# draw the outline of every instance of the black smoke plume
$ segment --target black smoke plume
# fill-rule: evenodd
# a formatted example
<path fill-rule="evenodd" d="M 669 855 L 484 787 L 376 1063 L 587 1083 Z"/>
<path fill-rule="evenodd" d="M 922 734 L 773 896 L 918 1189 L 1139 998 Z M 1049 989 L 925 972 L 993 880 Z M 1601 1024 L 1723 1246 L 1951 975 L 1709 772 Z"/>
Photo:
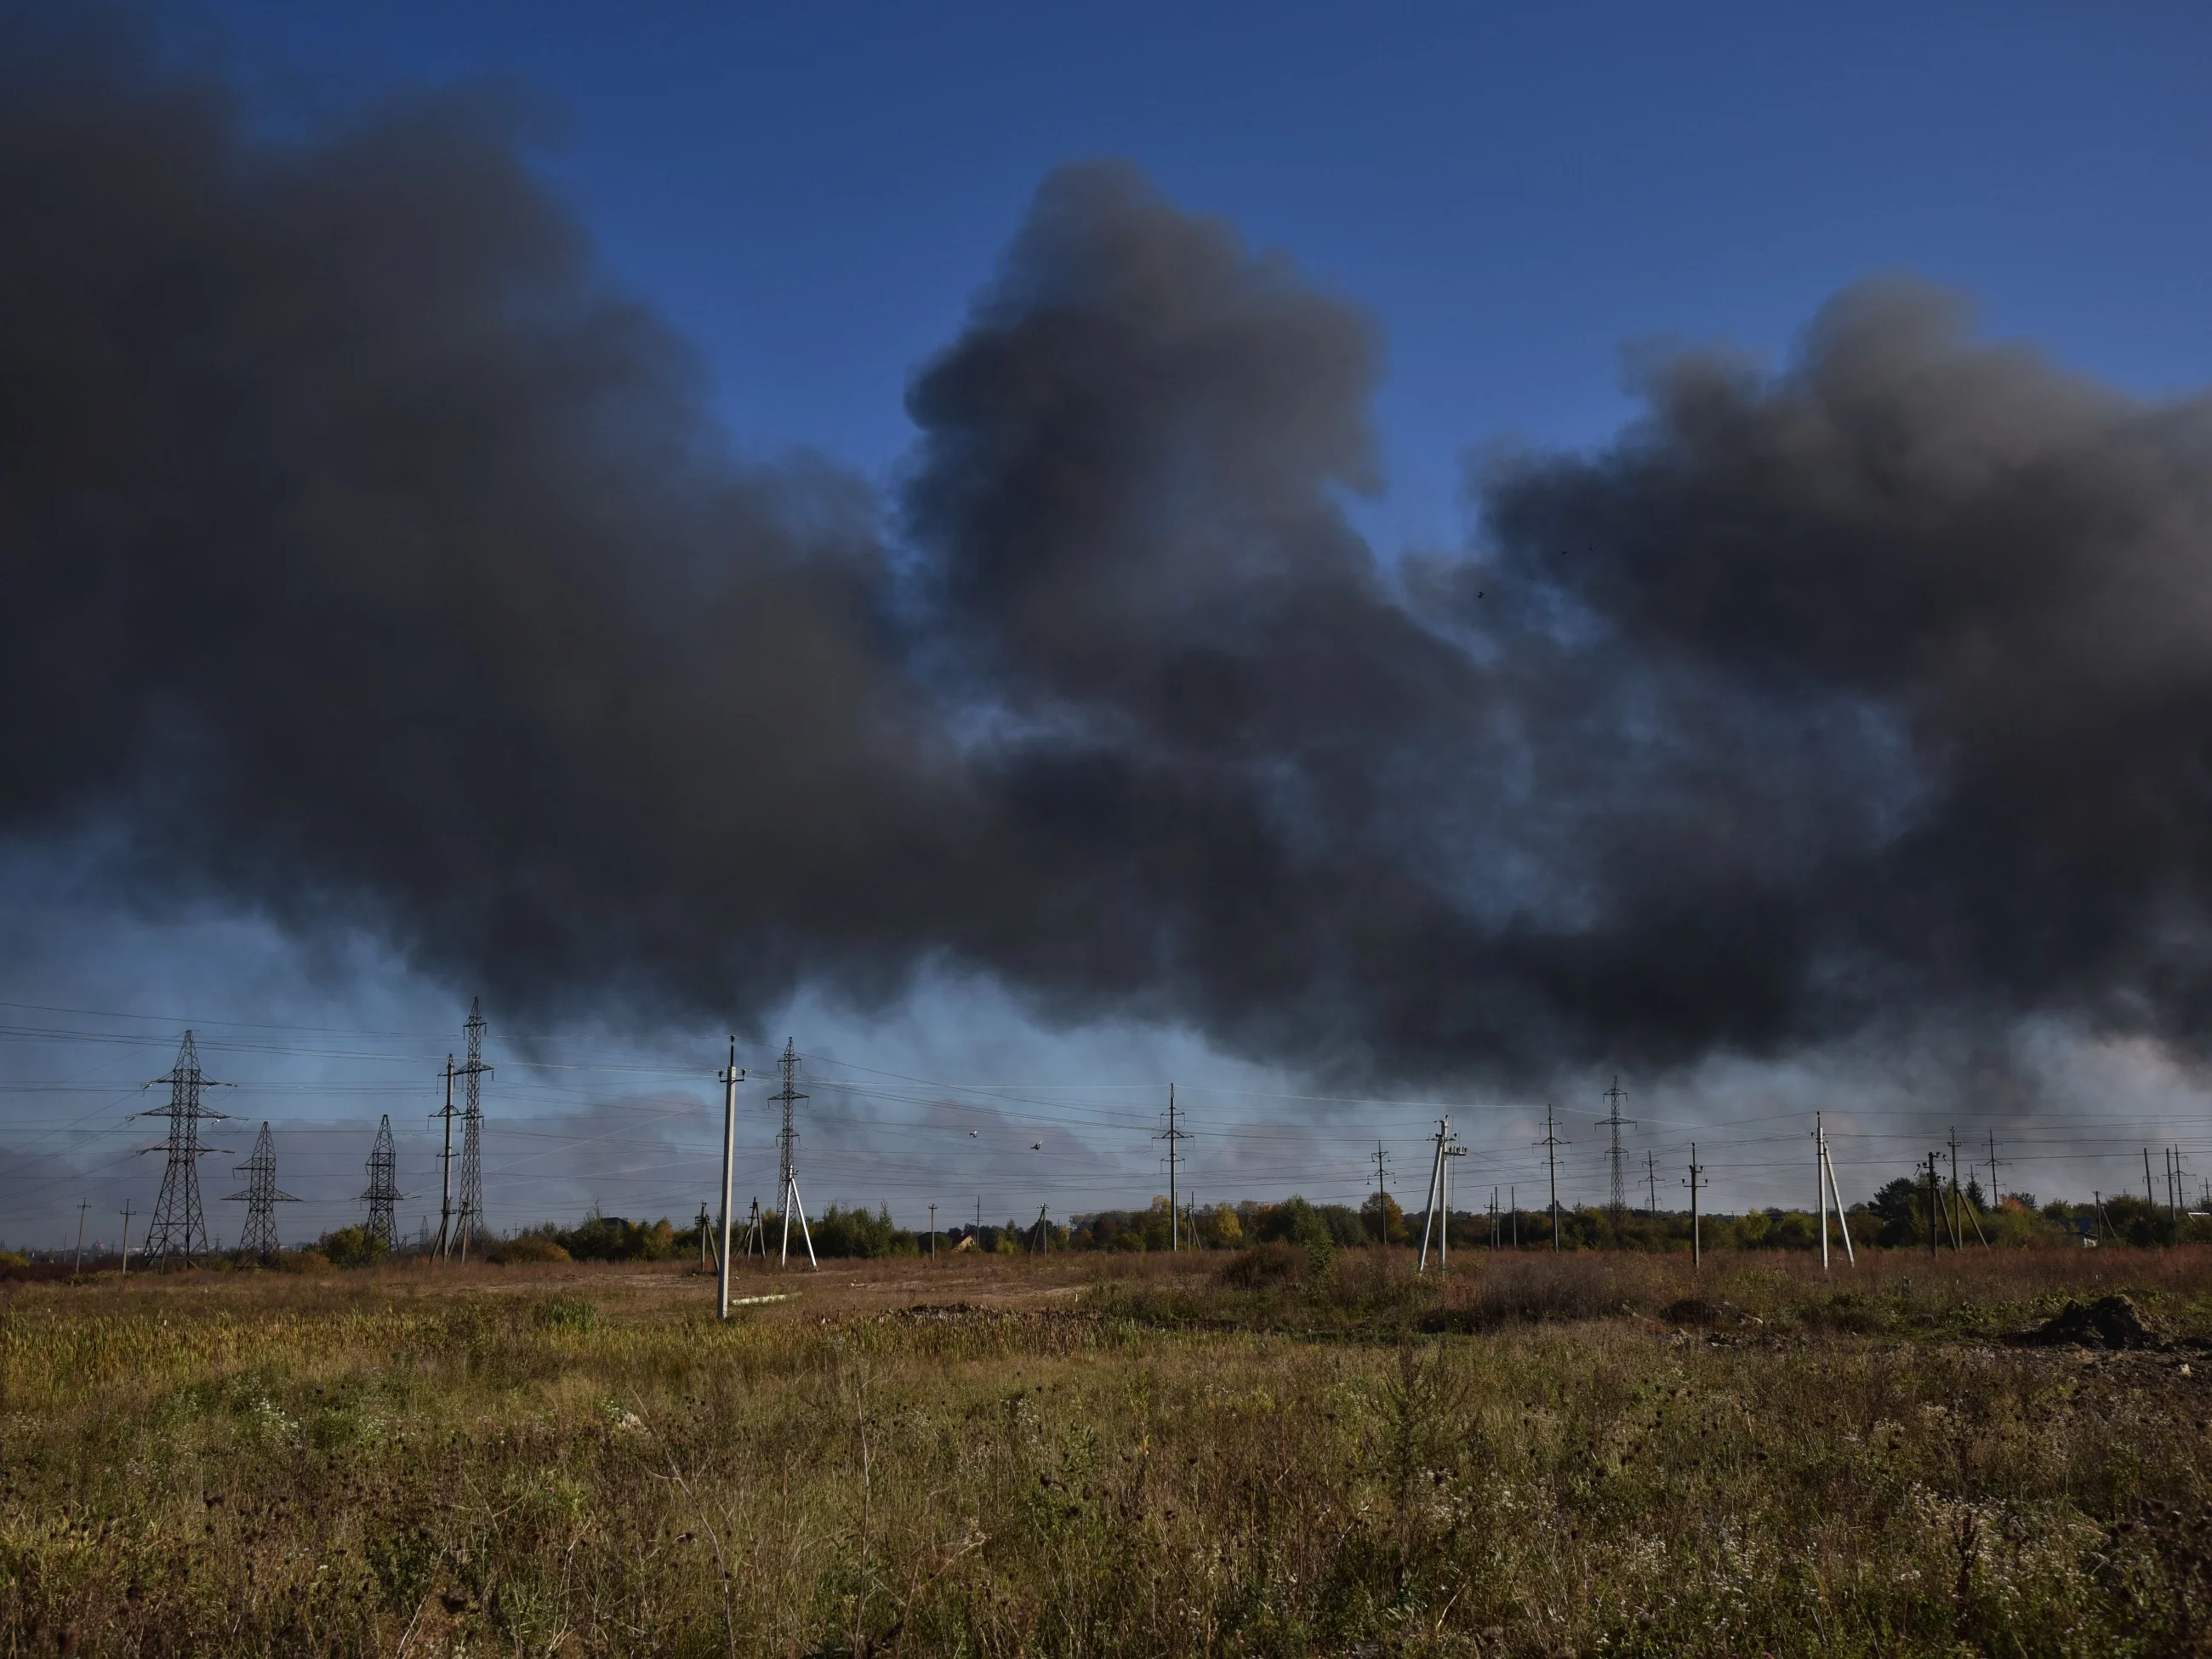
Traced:
<path fill-rule="evenodd" d="M 258 133 L 223 84 L 110 28 L 16 21 L 0 26 L 0 825 L 15 839 L 100 838 L 118 890 L 146 904 L 210 893 L 305 931 L 365 925 L 511 1009 L 617 996 L 645 1015 L 756 1014 L 806 982 L 870 1003 L 937 967 L 1000 977 L 1049 1019 L 1115 1014 L 1190 1022 L 1237 1050 L 1322 1071 L 1532 1078 L 1572 1062 L 1681 1064 L 1721 1050 L 1765 1054 L 1882 1027 L 2052 1016 L 2193 1043 L 2212 985 L 2205 900 L 2212 796 L 2212 405 L 2144 405 L 1972 337 L 1952 301 L 1902 285 L 1844 294 L 1778 374 L 1692 351 L 1645 366 L 1645 415 L 1599 455 L 1493 457 L 1474 477 L 1479 533 L 1460 558 L 1378 561 L 1340 507 L 1378 482 L 1367 412 L 1382 349 L 1366 318 L 1114 165 L 1052 174 L 963 332 L 913 380 L 910 481 L 888 502 L 826 464 L 749 465 L 726 452 L 686 348 L 607 276 L 493 100 L 410 95 L 312 132 Z"/>

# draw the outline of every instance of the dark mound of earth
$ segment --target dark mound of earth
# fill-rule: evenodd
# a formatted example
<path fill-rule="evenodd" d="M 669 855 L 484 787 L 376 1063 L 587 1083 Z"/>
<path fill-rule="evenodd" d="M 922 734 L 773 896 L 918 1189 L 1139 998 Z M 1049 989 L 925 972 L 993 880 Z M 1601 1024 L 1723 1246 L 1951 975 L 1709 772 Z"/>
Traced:
<path fill-rule="evenodd" d="M 2158 1337 L 2146 1324 L 2138 1308 L 2128 1296 L 2117 1294 L 2102 1297 L 2086 1307 L 2070 1299 L 2061 1311 L 2036 1329 L 2021 1334 L 2015 1340 L 2037 1346 L 2072 1346 L 2112 1349 L 2148 1348 L 2157 1346 Z"/>

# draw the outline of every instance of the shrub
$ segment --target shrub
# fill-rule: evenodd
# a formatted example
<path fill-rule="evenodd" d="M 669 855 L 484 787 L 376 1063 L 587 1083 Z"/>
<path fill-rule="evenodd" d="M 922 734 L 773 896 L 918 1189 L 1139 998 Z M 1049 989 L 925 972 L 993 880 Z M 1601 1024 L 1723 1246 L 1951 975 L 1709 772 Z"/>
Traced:
<path fill-rule="evenodd" d="M 385 1260 L 388 1254 L 384 1240 L 364 1226 L 355 1224 L 325 1234 L 315 1247 L 335 1267 L 349 1269 L 368 1266 Z"/>
<path fill-rule="evenodd" d="M 1303 1284 L 1313 1271 L 1311 1252 L 1288 1241 L 1274 1239 L 1239 1253 L 1221 1271 L 1223 1283 L 1243 1288 L 1256 1288 L 1267 1284 Z"/>
<path fill-rule="evenodd" d="M 550 1240 L 576 1261 L 669 1260 L 677 1253 L 674 1228 L 666 1218 L 651 1224 L 594 1213 L 574 1230 L 538 1229 L 535 1236 Z"/>
<path fill-rule="evenodd" d="M 1328 1217 L 1301 1196 L 1294 1195 L 1279 1205 L 1266 1209 L 1258 1218 L 1255 1233 L 1261 1243 L 1283 1242 L 1303 1246 L 1309 1256 L 1310 1267 L 1316 1272 L 1324 1271 L 1334 1260 L 1337 1243 Z"/>
<path fill-rule="evenodd" d="M 489 1258 L 499 1265 L 514 1265 L 567 1262 L 573 1260 L 568 1250 L 554 1240 L 538 1234 L 526 1234 L 494 1246 Z"/>

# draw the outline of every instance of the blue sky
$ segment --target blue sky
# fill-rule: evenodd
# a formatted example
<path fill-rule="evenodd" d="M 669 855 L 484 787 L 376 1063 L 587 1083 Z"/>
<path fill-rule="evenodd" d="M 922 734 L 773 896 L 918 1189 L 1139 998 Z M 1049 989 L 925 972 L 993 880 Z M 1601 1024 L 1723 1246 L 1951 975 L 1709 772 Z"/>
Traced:
<path fill-rule="evenodd" d="M 950 337 L 1045 169 L 1073 157 L 1130 156 L 1188 209 L 1222 215 L 1380 318 L 1392 358 L 1380 405 L 1391 489 L 1375 523 L 1387 541 L 1456 538 L 1460 459 L 1468 446 L 1505 435 L 1566 445 L 1599 441 L 1622 419 L 1621 347 L 1654 336 L 1727 340 L 1775 355 L 1837 287 L 1869 273 L 1906 270 L 1973 294 L 1991 332 L 2033 339 L 2081 368 L 2148 392 L 2191 389 L 2212 378 L 2212 325 L 2201 300 L 2212 234 L 2195 200 L 2212 152 L 2212 112 L 2202 94 L 2212 28 L 2198 9 L 2022 7 L 919 5 L 563 6 L 396 3 L 366 9 L 231 0 L 213 14 L 272 102 L 365 96 L 397 82 L 508 82 L 547 113 L 544 166 L 568 191 L 618 276 L 659 305 L 703 353 L 736 437 L 759 450 L 809 444 L 872 470 L 894 466 L 910 437 L 901 400 L 911 369 Z"/>
<path fill-rule="evenodd" d="M 172 16 L 179 38 L 226 55 L 271 122 L 409 86 L 501 82 L 539 114 L 541 167 L 574 204 L 613 273 L 694 342 L 734 440 L 759 453 L 811 447 L 881 477 L 895 477 L 912 434 L 901 404 L 908 375 L 952 335 L 1044 171 L 1072 157 L 1133 157 L 1183 207 L 1222 216 L 1377 317 L 1390 355 L 1378 408 L 1388 488 L 1357 515 L 1382 550 L 1462 540 L 1462 466 L 1485 443 L 1598 444 L 1627 416 L 1623 349 L 1652 338 L 1721 339 L 1771 359 L 1838 287 L 1873 272 L 1909 270 L 1972 295 L 1986 328 L 2145 395 L 2212 382 L 2212 317 L 2203 301 L 2212 228 L 2200 206 L 2212 121 L 2203 88 L 2212 25 L 2198 8 L 1270 6 L 304 4 L 234 0 Z M 913 1222 L 938 1184 L 951 1214 L 985 1186 L 992 1218 L 1077 1197 L 1138 1202 L 1157 1181 L 1152 1148 L 1115 1091 L 1199 1076 L 1191 1101 L 1254 1138 L 1222 1148 L 1200 1186 L 1357 1198 L 1363 1146 L 1392 1134 L 1401 1186 L 1417 1182 L 1423 1109 L 1292 1102 L 1297 1082 L 1222 1059 L 1182 1032 L 1041 1030 L 988 987 L 945 985 L 889 1023 L 802 1006 L 811 1051 L 902 1075 L 1099 1088 L 1080 1109 L 1032 1091 L 957 1176 L 903 1182 L 896 1172 L 938 1152 L 885 1151 L 866 1113 L 911 1126 L 931 1109 L 893 1091 L 819 1142 L 878 1158 L 821 1178 L 809 1198 L 890 1199 Z M 13 860 L 6 995 L 23 1029 L 135 1032 L 177 1017 L 408 1033 L 392 1066 L 433 1055 L 461 1009 L 377 952 L 307 954 L 241 918 L 118 919 L 42 853 Z M 582 1206 L 686 1212 L 704 1190 L 712 1033 L 700 1033 L 700 1075 L 660 1089 L 610 1071 L 586 1094 L 544 1185 L 495 1197 L 495 1223 Z M 1717 1066 L 1645 1111 L 1669 1149 L 1700 1122 L 1739 1124 L 1737 1152 L 1706 1149 L 1726 1205 L 1795 1194 L 1797 1114 L 1833 1096 L 1802 1073 Z M 301 1038 L 286 1054 L 239 1052 L 270 1087 L 289 1079 L 295 1148 L 328 1123 L 299 1232 L 341 1222 L 374 1110 L 345 1091 L 380 1070 Z M 2153 1055 L 2074 1047 L 2037 1033 L 2081 1098 L 2133 1089 L 2144 1139 L 2174 1139 L 2196 1103 Z M 149 1195 L 156 1172 L 116 1139 L 74 1138 L 72 1096 L 15 1097 L 12 1123 L 98 1152 L 101 1194 Z M 76 1199 L 67 1158 L 15 1182 L 0 1233 L 52 1235 Z M 1482 1119 L 1490 1180 L 1534 1182 L 1531 1102 Z M 38 1038 L 8 1050 L 18 1082 L 92 1076 L 117 1054 Z M 1911 1094 L 1912 1064 L 1853 1055 L 1868 1133 Z M 604 1034 L 578 1033 L 506 1057 L 629 1066 L 641 1056 Z M 689 1139 L 625 1171 L 605 1153 L 646 1120 Z M 2049 1161 L 2016 1177 L 2051 1190 L 2094 1185 L 2054 1129 Z M 1596 1195 L 1594 1131 L 1578 1132 L 1570 1196 Z M 1050 1179 L 1024 1159 L 1053 1124 L 1066 1135 Z M 513 1113 L 568 1110 L 560 1100 L 508 1095 Z"/>

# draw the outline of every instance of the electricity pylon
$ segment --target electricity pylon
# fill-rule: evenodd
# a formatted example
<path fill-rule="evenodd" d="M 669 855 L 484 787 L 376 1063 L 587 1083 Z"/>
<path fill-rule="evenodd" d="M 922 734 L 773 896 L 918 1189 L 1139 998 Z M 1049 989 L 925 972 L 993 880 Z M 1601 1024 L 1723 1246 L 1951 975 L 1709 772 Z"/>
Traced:
<path fill-rule="evenodd" d="M 165 1142 L 141 1152 L 166 1151 L 167 1164 L 153 1218 L 142 1254 L 163 1267 L 173 1252 L 190 1266 L 195 1251 L 205 1255 L 208 1246 L 197 1167 L 198 1158 L 224 1150 L 199 1144 L 202 1121 L 222 1121 L 228 1116 L 202 1104 L 203 1090 L 217 1085 L 205 1077 L 199 1064 L 193 1032 L 186 1030 L 172 1072 L 151 1082 L 169 1084 L 173 1093 L 168 1106 L 133 1115 L 167 1117 L 170 1127 Z"/>
<path fill-rule="evenodd" d="M 780 1060 L 782 1081 L 780 1091 L 770 1098 L 782 1108 L 781 1127 L 779 1137 L 781 1188 L 782 1232 L 780 1265 L 788 1265 L 788 1237 L 792 1218 L 796 1213 L 812 1268 L 819 1270 L 796 1180 L 796 1149 L 798 1139 L 794 1120 L 795 1103 L 811 1097 L 795 1090 L 795 1080 L 799 1060 L 793 1039 L 787 1037 L 787 1047 Z"/>
<path fill-rule="evenodd" d="M 471 1237 L 482 1237 L 484 1229 L 480 1137 L 482 1121 L 481 1080 L 492 1071 L 482 1060 L 482 1043 L 486 1024 L 481 1012 L 480 998 L 475 998 L 465 1028 L 467 1060 L 456 1075 L 465 1079 L 464 1133 L 459 1206 L 455 1218 L 456 1248 L 464 1261 Z"/>
<path fill-rule="evenodd" d="M 247 1177 L 246 1189 L 227 1196 L 226 1201 L 244 1201 L 248 1205 L 247 1219 L 239 1245 L 240 1255 L 272 1255 L 281 1249 L 274 1219 L 274 1204 L 283 1201 L 301 1201 L 293 1195 L 280 1191 L 276 1185 L 276 1164 L 270 1126 L 264 1120 L 248 1160 L 234 1170 Z"/>
<path fill-rule="evenodd" d="M 1178 1143 L 1192 1137 L 1177 1127 L 1175 1084 L 1170 1082 L 1168 1088 L 1167 1127 L 1164 1132 L 1152 1138 L 1167 1142 L 1167 1158 L 1169 1175 L 1170 1222 L 1170 1253 L 1180 1250 L 1180 1219 L 1177 1204 Z"/>
<path fill-rule="evenodd" d="M 387 1255 L 397 1254 L 398 1247 L 394 1207 L 402 1196 L 396 1185 L 396 1152 L 387 1113 L 382 1116 L 366 1168 L 369 1179 L 368 1188 L 362 1196 L 368 1205 L 368 1233 L 382 1243 Z"/>
<path fill-rule="evenodd" d="M 1619 1107 L 1627 1096 L 1620 1087 L 1617 1075 L 1611 1086 L 1603 1095 L 1609 1106 L 1608 1116 L 1598 1121 L 1601 1127 L 1608 1127 L 1611 1133 L 1609 1217 L 1612 1225 L 1615 1249 L 1620 1246 L 1626 1211 L 1624 1156 L 1620 1131 L 1625 1127 L 1634 1127 L 1637 1121 L 1622 1117 Z"/>

